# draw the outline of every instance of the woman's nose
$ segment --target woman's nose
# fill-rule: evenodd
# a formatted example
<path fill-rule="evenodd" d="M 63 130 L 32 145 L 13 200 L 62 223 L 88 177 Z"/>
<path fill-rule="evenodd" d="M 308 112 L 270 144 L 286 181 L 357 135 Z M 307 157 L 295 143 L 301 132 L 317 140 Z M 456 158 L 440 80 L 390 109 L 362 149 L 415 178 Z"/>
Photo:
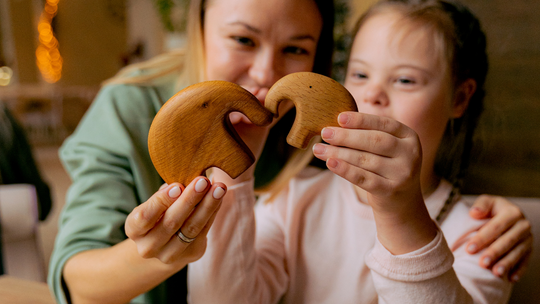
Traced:
<path fill-rule="evenodd" d="M 270 88 L 280 77 L 278 70 L 278 59 L 276 55 L 270 50 L 261 50 L 255 57 L 249 72 L 250 77 L 255 80 L 258 85 L 262 87 Z"/>
<path fill-rule="evenodd" d="M 364 102 L 369 103 L 376 106 L 388 106 L 389 102 L 389 99 L 386 93 L 384 86 L 378 83 L 370 83 L 372 84 L 368 84 L 364 93 L 363 100 Z"/>

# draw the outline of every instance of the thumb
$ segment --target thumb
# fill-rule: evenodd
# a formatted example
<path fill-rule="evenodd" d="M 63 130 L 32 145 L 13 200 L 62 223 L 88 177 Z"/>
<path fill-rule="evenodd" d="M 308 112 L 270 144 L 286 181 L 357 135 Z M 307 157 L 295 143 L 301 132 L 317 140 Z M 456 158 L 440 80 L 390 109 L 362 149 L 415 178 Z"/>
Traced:
<path fill-rule="evenodd" d="M 491 213 L 493 208 L 494 201 L 492 196 L 486 195 L 480 195 L 475 201 L 473 205 L 471 207 L 469 211 L 469 214 L 472 218 L 477 219 L 483 219 L 491 217 Z"/>

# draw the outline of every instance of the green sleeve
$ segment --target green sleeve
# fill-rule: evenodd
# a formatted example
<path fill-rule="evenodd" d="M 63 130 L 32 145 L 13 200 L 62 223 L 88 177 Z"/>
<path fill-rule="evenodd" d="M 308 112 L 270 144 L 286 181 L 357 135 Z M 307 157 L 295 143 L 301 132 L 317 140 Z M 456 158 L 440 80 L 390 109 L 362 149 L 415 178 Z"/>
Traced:
<path fill-rule="evenodd" d="M 59 229 L 49 267 L 48 282 L 59 303 L 69 303 L 69 296 L 62 277 L 62 270 L 66 261 L 76 253 L 87 250 L 111 246 L 126 239 L 124 224 L 126 217 L 136 206 L 145 201 L 156 191 L 163 182 L 153 166 L 148 153 L 147 142 L 148 131 L 153 118 L 165 100 L 156 88 L 121 85 L 115 85 L 103 88 L 72 136 L 66 140 L 60 150 L 60 157 L 72 180 L 72 184 L 66 196 L 66 203 L 59 219 Z M 140 297 L 134 302 L 148 303 L 159 302 L 160 286 L 156 290 Z"/>

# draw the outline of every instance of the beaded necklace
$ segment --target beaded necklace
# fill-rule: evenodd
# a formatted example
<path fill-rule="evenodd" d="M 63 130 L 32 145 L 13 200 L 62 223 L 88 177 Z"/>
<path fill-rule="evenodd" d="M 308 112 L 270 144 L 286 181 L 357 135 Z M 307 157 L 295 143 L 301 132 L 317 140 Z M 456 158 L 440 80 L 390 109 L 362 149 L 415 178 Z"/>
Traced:
<path fill-rule="evenodd" d="M 452 189 L 449 194 L 443 206 L 440 211 L 435 220 L 439 224 L 441 224 L 444 219 L 445 219 L 447 215 L 447 211 L 451 209 L 451 208 L 458 200 L 460 196 L 459 193 L 459 189 L 453 186 L 452 185 Z"/>

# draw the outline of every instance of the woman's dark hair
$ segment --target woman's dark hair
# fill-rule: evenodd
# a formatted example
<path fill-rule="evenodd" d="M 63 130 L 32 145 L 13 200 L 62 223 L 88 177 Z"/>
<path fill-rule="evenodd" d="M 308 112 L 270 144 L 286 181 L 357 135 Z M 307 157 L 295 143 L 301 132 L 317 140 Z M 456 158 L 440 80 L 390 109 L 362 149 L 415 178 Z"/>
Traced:
<path fill-rule="evenodd" d="M 469 78 L 476 81 L 476 90 L 470 99 L 468 107 L 461 117 L 449 121 L 438 150 L 435 162 L 435 173 L 455 185 L 459 187 L 469 165 L 473 143 L 473 136 L 480 116 L 483 110 L 483 102 L 485 94 L 484 86 L 488 69 L 488 60 L 486 52 L 486 37 L 479 21 L 470 10 L 460 3 L 450 0 L 382 0 L 370 8 L 358 21 L 353 32 L 355 36 L 363 24 L 371 17 L 381 12 L 396 11 L 402 14 L 404 22 L 411 22 L 415 25 L 420 25 L 432 30 L 435 38 L 434 47 L 443 53 L 445 57 L 456 88 Z"/>

